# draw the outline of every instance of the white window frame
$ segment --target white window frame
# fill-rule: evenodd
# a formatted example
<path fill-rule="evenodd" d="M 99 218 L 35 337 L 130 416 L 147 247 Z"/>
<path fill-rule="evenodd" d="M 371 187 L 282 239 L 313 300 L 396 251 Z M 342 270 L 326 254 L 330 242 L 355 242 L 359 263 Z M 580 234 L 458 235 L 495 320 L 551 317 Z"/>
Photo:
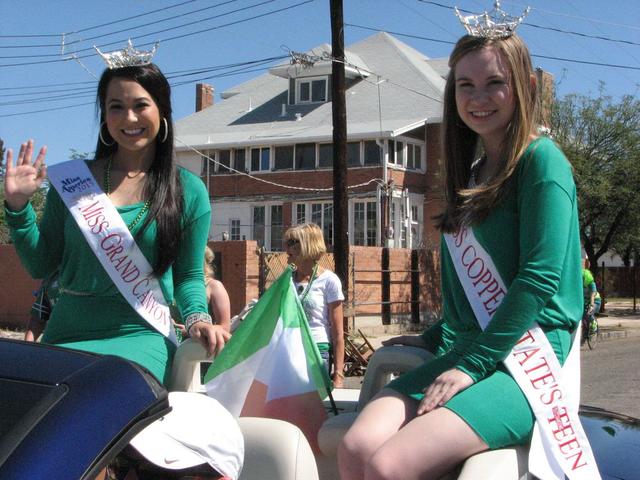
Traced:
<path fill-rule="evenodd" d="M 356 225 L 355 212 L 357 204 L 364 204 L 364 234 L 365 232 L 364 241 L 364 246 L 378 246 L 379 242 L 380 214 L 379 210 L 380 204 L 374 199 L 359 199 L 357 200 L 353 200 L 350 204 L 350 216 L 349 220 L 350 226 L 350 244 L 355 245 Z M 375 227 L 373 237 L 368 236 L 367 213 L 367 204 L 373 204 L 376 210 L 375 221 Z M 372 243 L 369 245 L 369 239 L 372 238 Z"/>
<path fill-rule="evenodd" d="M 327 76 L 320 76 L 316 77 L 305 77 L 296 79 L 295 90 L 296 104 L 324 103 L 328 101 L 328 92 L 329 84 Z M 325 89 L 324 96 L 324 100 L 318 101 L 313 101 L 313 82 L 320 80 L 324 81 Z M 300 97 L 301 90 L 301 86 L 304 82 L 309 84 L 309 100 L 302 100 Z"/>
<path fill-rule="evenodd" d="M 238 218 L 230 218 L 229 221 L 229 239 L 232 240 L 240 240 L 241 238 L 241 220 Z M 234 230 L 237 226 L 237 235 L 234 235 Z"/>
<path fill-rule="evenodd" d="M 232 153 L 232 167 L 236 170 L 243 172 L 248 169 L 247 168 L 247 159 L 249 156 L 249 164 L 250 162 L 250 151 L 249 149 L 249 154 L 248 156 L 247 151 L 248 149 L 244 147 L 239 147 L 241 148 L 233 148 L 231 149 Z M 241 171 L 236 161 L 237 155 L 237 154 L 240 151 L 244 151 L 244 167 Z M 237 173 L 235 172 L 230 172 L 233 173 Z M 250 164 L 249 167 L 250 169 Z"/>
<path fill-rule="evenodd" d="M 250 172 L 268 172 L 272 170 L 273 162 L 273 152 L 271 146 L 256 146 L 248 148 L 249 156 L 249 166 Z M 255 170 L 253 169 L 252 154 L 253 150 L 259 150 L 259 169 Z M 269 151 L 269 164 L 268 168 L 264 169 L 262 167 L 262 151 L 266 149 Z M 246 163 L 246 156 L 245 161 Z"/>
<path fill-rule="evenodd" d="M 292 216 L 291 221 L 293 225 L 315 222 L 325 234 L 326 219 L 330 216 L 327 213 L 327 208 L 331 206 L 331 238 L 325 238 L 325 242 L 327 246 L 331 246 L 334 244 L 335 230 L 335 226 L 333 223 L 333 202 L 326 200 L 314 200 L 306 202 L 298 202 L 292 204 Z M 321 204 L 321 217 L 320 222 L 314 221 L 312 214 L 313 214 L 313 206 L 318 204 Z M 301 210 L 304 209 L 304 220 L 300 223 L 298 216 L 299 210 Z"/>
<path fill-rule="evenodd" d="M 201 176 L 205 176 L 208 174 L 215 174 L 216 170 L 216 163 L 212 160 L 215 160 L 216 150 L 203 150 L 202 155 L 200 155 L 201 161 L 201 167 L 202 171 Z"/>
<path fill-rule="evenodd" d="M 422 224 L 421 205 L 417 203 L 411 202 L 410 205 L 410 228 L 411 248 L 418 248 L 422 240 Z M 415 227 L 415 234 L 412 232 Z"/>
<path fill-rule="evenodd" d="M 391 156 L 390 141 L 387 142 L 387 163 L 390 168 L 403 169 L 410 171 L 415 171 L 424 172 L 425 168 L 424 167 L 425 163 L 424 159 L 426 154 L 426 145 L 424 142 L 408 137 L 403 137 L 399 136 L 388 140 L 395 142 L 394 143 L 394 162 L 391 161 Z M 410 167 L 407 164 L 409 156 L 408 149 L 413 149 L 414 155 L 414 166 L 416 162 L 418 166 Z M 420 156 L 417 162 L 415 158 L 415 147 L 420 147 Z M 402 148 L 400 152 L 396 151 L 396 147 L 398 143 L 402 143 Z"/>
<path fill-rule="evenodd" d="M 229 151 L 229 167 L 234 169 L 234 153 L 232 147 L 227 149 L 221 149 L 210 151 L 214 154 L 209 156 L 215 159 L 214 165 L 214 169 L 216 174 L 224 173 L 222 171 L 221 159 L 220 157 L 221 151 Z M 225 174 L 233 173 L 229 169 Z"/>
<path fill-rule="evenodd" d="M 284 215 L 284 204 L 280 202 L 267 202 L 265 203 L 257 203 L 251 205 L 251 232 L 252 240 L 256 240 L 255 236 L 254 211 L 255 208 L 264 207 L 265 216 L 264 217 L 264 248 L 268 251 L 276 251 L 274 248 L 278 251 L 282 251 L 284 246 L 280 245 L 275 246 L 271 244 L 272 236 L 272 206 L 280 206 Z M 286 222 L 283 214 L 281 227 L 283 227 Z"/>

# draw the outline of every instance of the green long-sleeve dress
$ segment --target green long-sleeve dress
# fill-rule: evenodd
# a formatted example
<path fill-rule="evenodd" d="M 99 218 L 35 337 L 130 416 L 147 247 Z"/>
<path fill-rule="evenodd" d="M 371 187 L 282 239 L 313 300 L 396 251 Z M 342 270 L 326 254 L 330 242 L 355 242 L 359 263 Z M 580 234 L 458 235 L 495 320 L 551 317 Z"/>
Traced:
<path fill-rule="evenodd" d="M 168 380 L 175 346 L 140 317 L 119 292 L 93 253 L 76 223 L 56 191 L 50 188 L 41 224 L 36 224 L 36 217 L 30 203 L 20 212 L 5 211 L 13 241 L 23 264 L 33 278 L 43 278 L 58 268 L 61 294 L 44 331 L 42 342 L 96 353 L 117 355 L 138 363 L 145 367 L 164 383 Z M 200 179 L 185 169 L 179 168 L 183 191 L 183 235 L 176 261 L 159 279 L 165 299 L 169 304 L 175 297 L 183 318 L 194 312 L 207 312 L 203 267 L 204 250 L 208 236 L 211 212 L 206 189 Z M 151 265 L 156 261 L 156 222 L 153 221 L 141 237 L 136 238 L 136 242 Z M 130 224 L 143 208 L 143 202 L 117 208 L 125 223 Z M 133 228 L 133 236 L 141 228 L 144 217 Z"/>
<path fill-rule="evenodd" d="M 390 388 L 419 400 L 423 397 L 422 390 L 444 371 L 454 367 L 468 374 L 474 381 L 473 385 L 454 396 L 445 406 L 466 421 L 492 449 L 510 445 L 525 443 L 529 440 L 535 419 L 524 395 L 501 362 L 524 332 L 536 321 L 545 332 L 561 363 L 566 359 L 571 345 L 571 335 L 582 315 L 581 262 L 576 190 L 570 165 L 558 147 L 548 138 L 542 137 L 532 142 L 520 160 L 510 183 L 511 187 L 507 195 L 485 220 L 473 228 L 476 238 L 492 258 L 509 290 L 484 332 L 479 327 L 455 270 L 445 242 L 441 241 L 441 267 L 443 306 L 443 317 L 438 323 L 424 332 L 422 336 L 429 350 L 436 354 L 436 359 L 406 374 L 389 384 Z"/>

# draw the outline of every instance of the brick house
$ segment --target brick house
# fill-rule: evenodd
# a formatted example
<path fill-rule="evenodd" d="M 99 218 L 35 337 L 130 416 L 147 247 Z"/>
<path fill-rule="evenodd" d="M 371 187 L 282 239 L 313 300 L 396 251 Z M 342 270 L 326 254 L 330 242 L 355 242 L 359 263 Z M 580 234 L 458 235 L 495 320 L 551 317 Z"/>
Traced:
<path fill-rule="evenodd" d="M 176 122 L 176 147 L 179 163 L 202 177 L 207 185 L 212 203 L 211 240 L 255 240 L 269 250 L 281 250 L 283 230 L 293 224 L 312 221 L 323 227 L 327 244 L 332 245 L 332 134 L 330 45 L 322 45 L 300 57 L 304 62 L 280 65 L 257 77 L 221 93 L 222 102 L 213 103 L 213 87 L 201 84 L 197 85 L 196 112 Z M 429 219 L 438 212 L 442 201 L 439 142 L 443 92 L 447 70 L 446 59 L 431 59 L 386 33 L 379 33 L 345 48 L 346 93 L 348 134 L 348 179 L 349 191 L 348 214 L 349 242 L 354 245 L 414 248 L 434 241 L 436 237 Z"/>

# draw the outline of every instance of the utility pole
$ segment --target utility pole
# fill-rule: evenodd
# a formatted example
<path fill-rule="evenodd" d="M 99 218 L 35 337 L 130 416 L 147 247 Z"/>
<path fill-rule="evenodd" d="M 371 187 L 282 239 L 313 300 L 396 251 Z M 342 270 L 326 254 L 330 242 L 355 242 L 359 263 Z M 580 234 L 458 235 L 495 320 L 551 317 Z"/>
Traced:
<path fill-rule="evenodd" d="M 333 202 L 334 256 L 336 273 L 341 280 L 345 297 L 345 305 L 348 305 L 349 268 L 348 213 L 347 174 L 347 129 L 345 92 L 344 37 L 343 10 L 342 0 L 331 0 L 330 5 L 332 40 L 332 108 L 333 130 Z"/>

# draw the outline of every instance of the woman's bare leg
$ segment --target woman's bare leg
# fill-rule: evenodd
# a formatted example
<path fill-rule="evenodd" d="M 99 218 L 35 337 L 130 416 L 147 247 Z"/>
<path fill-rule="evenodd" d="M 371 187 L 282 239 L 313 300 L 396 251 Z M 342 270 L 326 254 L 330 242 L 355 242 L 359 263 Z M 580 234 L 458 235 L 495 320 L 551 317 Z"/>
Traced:
<path fill-rule="evenodd" d="M 361 480 L 364 476 L 365 466 L 376 451 L 401 428 L 416 415 L 418 402 L 410 398 L 389 389 L 383 389 L 367 404 L 345 436 L 338 449 L 338 464 L 341 480 Z"/>
<path fill-rule="evenodd" d="M 445 408 L 438 408 L 426 414 L 414 418 L 387 441 L 379 447 L 366 464 L 364 478 L 368 480 L 399 479 L 408 480 L 417 479 L 437 479 L 450 471 L 459 463 L 474 454 L 488 449 L 486 443 L 472 430 L 470 426 L 455 413 Z"/>

